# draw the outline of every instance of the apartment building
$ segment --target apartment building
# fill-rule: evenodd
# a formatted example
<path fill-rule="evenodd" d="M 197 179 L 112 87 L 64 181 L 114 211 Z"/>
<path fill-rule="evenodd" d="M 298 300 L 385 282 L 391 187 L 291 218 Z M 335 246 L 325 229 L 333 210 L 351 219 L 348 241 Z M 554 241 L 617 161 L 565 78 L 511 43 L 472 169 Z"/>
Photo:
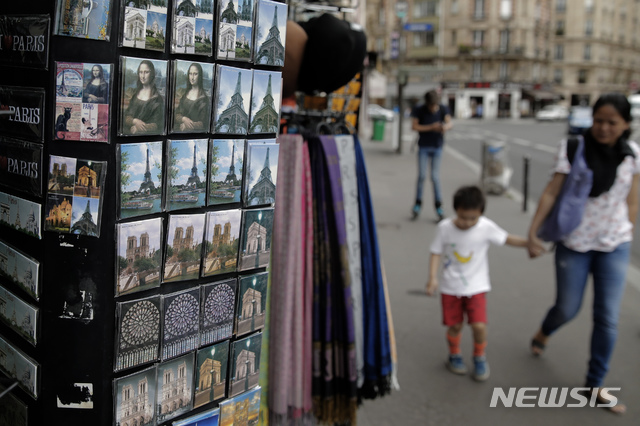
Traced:
<path fill-rule="evenodd" d="M 405 92 L 408 97 L 421 97 L 425 88 L 436 86 L 442 87 L 443 101 L 448 103 L 455 117 L 517 117 L 531 115 L 545 104 L 559 102 L 567 105 L 590 104 L 602 93 L 609 91 L 629 92 L 638 90 L 640 72 L 635 69 L 640 59 L 640 35 L 639 26 L 640 0 L 406 0 L 368 0 L 367 30 L 369 37 L 369 49 L 379 53 L 380 63 L 379 70 L 387 75 L 393 83 L 397 82 L 397 68 L 411 66 L 418 70 L 420 65 L 447 70 L 442 72 L 415 73 L 409 75 Z"/>

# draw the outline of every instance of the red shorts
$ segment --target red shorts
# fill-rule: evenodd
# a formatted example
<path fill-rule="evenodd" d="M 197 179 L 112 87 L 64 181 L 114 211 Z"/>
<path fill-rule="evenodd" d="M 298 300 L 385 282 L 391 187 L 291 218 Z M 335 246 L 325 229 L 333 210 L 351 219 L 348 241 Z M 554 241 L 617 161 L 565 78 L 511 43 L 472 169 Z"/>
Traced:
<path fill-rule="evenodd" d="M 463 323 L 464 318 L 463 316 L 466 312 L 469 325 L 477 322 L 487 324 L 486 305 L 486 293 L 480 293 L 469 297 L 465 296 L 460 297 L 446 294 L 441 294 L 441 299 L 443 311 L 443 325 L 450 326 Z"/>

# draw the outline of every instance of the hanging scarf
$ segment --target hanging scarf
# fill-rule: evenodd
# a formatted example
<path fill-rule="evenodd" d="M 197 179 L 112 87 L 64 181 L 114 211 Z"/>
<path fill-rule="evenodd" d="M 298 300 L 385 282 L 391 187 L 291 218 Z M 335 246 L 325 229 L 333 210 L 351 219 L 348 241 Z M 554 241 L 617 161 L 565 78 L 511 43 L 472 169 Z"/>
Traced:
<path fill-rule="evenodd" d="M 344 202 L 346 229 L 346 237 L 348 249 L 349 274 L 351 283 L 352 305 L 353 310 L 356 353 L 357 383 L 358 389 L 364 385 L 364 346 L 362 300 L 361 265 L 359 209 L 356 168 L 355 154 L 353 136 L 349 135 L 334 136 L 338 150 L 340 166 L 342 172 L 341 177 Z"/>
<path fill-rule="evenodd" d="M 609 190 L 615 181 L 617 173 L 617 168 L 627 155 L 635 156 L 625 136 L 620 137 L 613 146 L 607 145 L 599 142 L 592 136 L 591 131 L 587 131 L 584 136 L 585 144 L 585 158 L 589 167 L 593 172 L 593 183 L 589 197 L 596 197 Z"/>
<path fill-rule="evenodd" d="M 312 323 L 314 285 L 313 280 L 313 243 L 314 239 L 313 230 L 313 195 L 311 167 L 308 144 L 305 140 L 302 149 L 302 162 L 303 169 L 301 199 L 302 221 L 303 267 L 302 276 L 304 312 L 303 351 L 304 372 L 302 376 L 303 400 L 303 413 L 309 413 L 313 410 L 312 387 L 312 350 L 313 340 L 312 335 L 313 321 Z"/>
<path fill-rule="evenodd" d="M 356 160 L 356 169 L 358 180 L 358 191 L 360 203 L 360 230 L 362 265 L 362 276 L 364 319 L 365 382 L 361 392 L 363 398 L 370 399 L 390 393 L 392 368 L 390 337 L 388 325 L 382 273 L 374 214 L 363 153 L 358 139 L 354 136 Z"/>
<path fill-rule="evenodd" d="M 318 321 L 314 321 L 314 413 L 320 422 L 356 424 L 357 396 L 355 362 L 355 349 L 352 312 L 350 308 L 350 293 L 347 270 L 344 213 L 342 206 L 342 196 L 339 164 L 335 143 L 332 138 L 310 140 L 310 154 L 313 171 L 315 212 L 314 231 L 314 244 L 317 249 L 314 258 L 314 275 L 317 280 L 314 284 L 314 317 L 317 309 Z"/>
<path fill-rule="evenodd" d="M 310 334 L 310 329 L 306 331 L 306 326 L 311 325 L 305 319 L 305 289 L 303 283 L 304 242 L 303 237 L 303 187 L 306 183 L 303 178 L 303 141 L 301 135 L 282 135 L 277 139 L 280 146 L 278 163 L 288 165 L 280 170 L 276 190 L 277 204 L 275 208 L 273 232 L 273 256 L 271 269 L 272 289 L 270 325 L 270 359 L 269 370 L 270 384 L 269 401 L 270 423 L 274 425 L 296 424 L 310 410 L 304 408 L 305 394 L 305 377 L 310 376 L 310 370 L 305 370 L 307 362 L 304 358 L 310 356 L 310 346 L 305 348 L 306 336 Z"/>

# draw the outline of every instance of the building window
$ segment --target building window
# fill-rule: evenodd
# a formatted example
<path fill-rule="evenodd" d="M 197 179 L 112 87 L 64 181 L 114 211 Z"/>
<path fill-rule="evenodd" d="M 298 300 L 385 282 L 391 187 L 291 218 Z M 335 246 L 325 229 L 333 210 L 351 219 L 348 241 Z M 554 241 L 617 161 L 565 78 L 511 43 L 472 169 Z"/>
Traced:
<path fill-rule="evenodd" d="M 565 21 L 563 20 L 559 20 L 557 21 L 556 22 L 556 26 L 555 35 L 558 36 L 564 36 L 565 32 Z"/>
<path fill-rule="evenodd" d="M 414 33 L 413 42 L 413 46 L 417 48 L 425 47 L 434 46 L 436 42 L 436 37 L 434 31 L 423 31 Z"/>
<path fill-rule="evenodd" d="M 473 63 L 472 76 L 472 80 L 481 80 L 482 78 L 482 62 L 480 61 L 476 61 Z"/>
<path fill-rule="evenodd" d="M 452 46 L 456 46 L 457 44 L 457 34 L 456 30 L 452 30 L 451 35 L 451 44 Z"/>
<path fill-rule="evenodd" d="M 585 6 L 585 12 L 590 13 L 592 13 L 594 10 L 594 0 L 585 0 L 584 4 Z"/>
<path fill-rule="evenodd" d="M 484 31 L 482 30 L 474 30 L 473 33 L 473 46 L 476 47 L 482 47 L 484 39 Z"/>
<path fill-rule="evenodd" d="M 586 84 L 587 82 L 587 74 L 588 74 L 587 70 L 583 69 L 580 69 L 578 72 L 578 83 L 581 84 Z"/>
<path fill-rule="evenodd" d="M 556 3 L 556 12 L 561 13 L 567 12 L 566 11 L 566 0 L 557 0 Z"/>
<path fill-rule="evenodd" d="M 583 55 L 583 59 L 586 61 L 590 61 L 591 59 L 591 45 L 589 44 L 585 44 L 584 49 Z"/>
<path fill-rule="evenodd" d="M 562 84 L 563 78 L 563 73 L 562 69 L 558 68 L 557 68 L 555 69 L 554 70 L 554 83 L 558 84 Z"/>
<path fill-rule="evenodd" d="M 503 61 L 500 63 L 499 74 L 499 79 L 502 80 L 506 80 L 508 79 L 509 69 L 509 65 L 507 61 Z"/>
<path fill-rule="evenodd" d="M 379 11 L 378 17 L 379 25 L 382 26 L 386 25 L 386 13 L 383 7 Z"/>
<path fill-rule="evenodd" d="M 458 0 L 452 0 L 451 3 L 451 14 L 453 15 L 457 15 L 459 12 L 459 7 Z"/>
<path fill-rule="evenodd" d="M 431 0 L 429 1 L 425 0 L 420 1 L 415 1 L 413 9 L 413 17 L 418 18 L 436 16 L 437 14 L 437 6 L 438 2 Z"/>
<path fill-rule="evenodd" d="M 474 0 L 474 18 L 476 19 L 480 19 L 484 18 L 485 14 L 484 12 L 485 2 L 484 0 Z"/>
<path fill-rule="evenodd" d="M 377 38 L 376 41 L 376 51 L 379 52 L 384 52 L 385 41 L 384 38 Z"/>
<path fill-rule="evenodd" d="M 509 51 L 510 31 L 508 30 L 501 30 L 500 33 L 500 39 L 499 52 L 501 53 L 505 53 Z"/>
<path fill-rule="evenodd" d="M 593 21 L 591 20 L 586 20 L 585 23 L 585 35 L 588 36 L 592 36 L 593 34 Z"/>
<path fill-rule="evenodd" d="M 500 5 L 500 18 L 503 19 L 507 19 L 511 18 L 512 14 L 512 0 L 501 0 Z"/>
<path fill-rule="evenodd" d="M 556 44 L 554 50 L 554 59 L 557 60 L 563 60 L 564 58 L 564 46 L 561 44 Z"/>

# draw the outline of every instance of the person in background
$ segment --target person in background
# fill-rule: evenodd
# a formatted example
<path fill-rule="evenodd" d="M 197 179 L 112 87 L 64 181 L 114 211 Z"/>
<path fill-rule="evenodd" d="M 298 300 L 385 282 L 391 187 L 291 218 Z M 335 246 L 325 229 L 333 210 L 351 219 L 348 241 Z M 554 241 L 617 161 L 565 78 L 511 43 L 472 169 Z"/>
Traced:
<path fill-rule="evenodd" d="M 451 372 L 462 375 L 467 373 L 467 368 L 460 353 L 461 332 L 465 314 L 468 322 L 473 331 L 474 348 L 473 353 L 474 370 L 473 378 L 478 381 L 486 380 L 490 373 L 485 354 L 487 339 L 486 293 L 491 289 L 487 254 L 490 244 L 527 247 L 527 240 L 523 237 L 509 234 L 494 222 L 483 215 L 486 201 L 482 190 L 475 185 L 459 188 L 452 199 L 456 217 L 443 220 L 438 224 L 436 235 L 431 245 L 431 255 L 429 265 L 429 277 L 426 288 L 427 295 L 432 296 L 440 283 L 443 321 L 444 325 L 448 327 L 446 335 L 449 347 L 449 355 L 446 365 Z M 441 260 L 443 267 L 439 283 L 438 273 Z"/>
<path fill-rule="evenodd" d="M 447 107 L 439 104 L 439 97 L 435 89 L 425 93 L 425 103 L 415 107 L 412 113 L 412 130 L 419 132 L 418 147 L 418 174 L 415 203 L 412 209 L 412 219 L 416 219 L 421 212 L 424 182 L 429 161 L 431 166 L 431 179 L 433 187 L 433 197 L 436 214 L 439 220 L 444 219 L 444 212 L 442 206 L 442 196 L 439 179 L 439 172 L 445 132 L 452 128 L 451 116 Z"/>
<path fill-rule="evenodd" d="M 542 356 L 551 335 L 576 316 L 580 309 L 589 274 L 592 274 L 594 295 L 593 312 L 593 325 L 590 348 L 590 356 L 585 386 L 591 388 L 591 394 L 597 392 L 598 403 L 611 402 L 600 389 L 607 372 L 617 336 L 617 325 L 621 301 L 623 296 L 630 257 L 630 249 L 638 208 L 638 195 L 640 175 L 640 149 L 636 143 L 630 140 L 631 106 L 623 94 L 603 94 L 593 106 L 593 125 L 584 135 L 584 149 L 587 165 L 593 172 L 593 183 L 580 225 L 563 240 L 556 245 L 555 256 L 556 284 L 556 301 L 546 315 L 540 327 L 531 340 L 531 350 L 534 356 Z M 531 257 L 539 256 L 540 240 L 537 235 L 538 230 L 553 207 L 570 170 L 572 161 L 567 154 L 567 140 L 562 140 L 556 157 L 555 172 L 542 195 L 529 229 L 529 253 Z M 627 410 L 624 404 L 618 403 L 607 408 L 613 412 L 621 414 Z"/>

